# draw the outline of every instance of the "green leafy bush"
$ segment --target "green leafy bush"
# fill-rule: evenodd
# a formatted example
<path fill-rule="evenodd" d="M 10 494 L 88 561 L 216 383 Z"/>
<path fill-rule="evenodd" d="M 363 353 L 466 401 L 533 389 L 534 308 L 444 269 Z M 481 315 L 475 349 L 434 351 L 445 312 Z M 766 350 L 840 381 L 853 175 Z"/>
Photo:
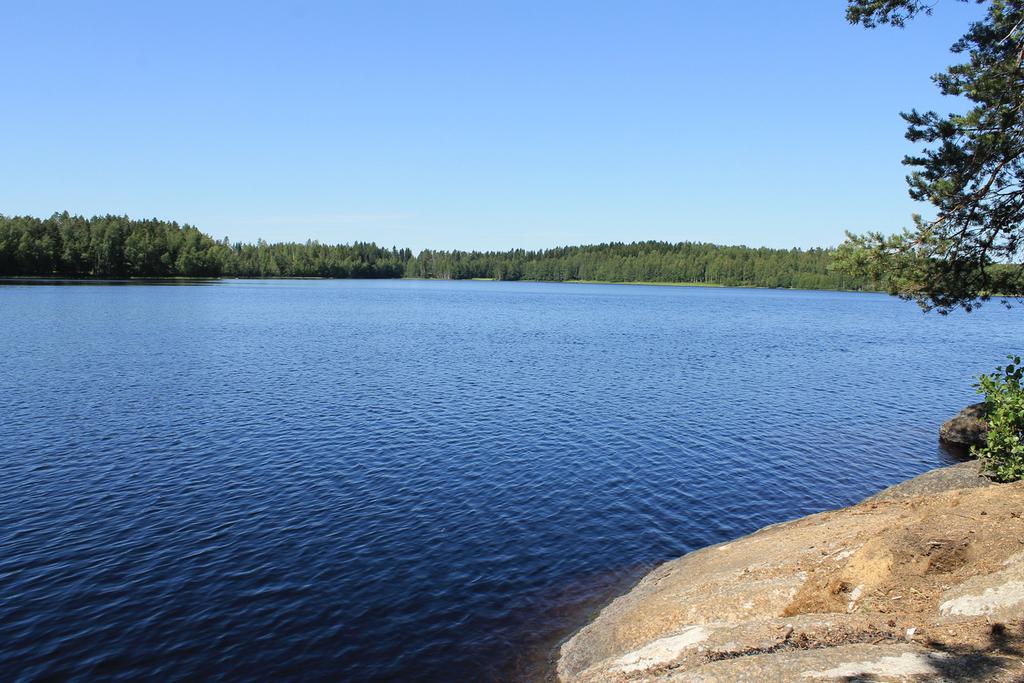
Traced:
<path fill-rule="evenodd" d="M 1020 357 L 1009 356 L 1010 363 L 1004 367 L 999 367 L 993 374 L 980 376 L 976 385 L 978 393 L 985 395 L 986 421 L 988 425 L 987 442 L 983 448 L 973 447 L 971 452 L 981 459 L 984 470 L 1000 481 L 1013 481 L 1024 478 L 1024 389 L 1021 384 L 1024 373 Z"/>

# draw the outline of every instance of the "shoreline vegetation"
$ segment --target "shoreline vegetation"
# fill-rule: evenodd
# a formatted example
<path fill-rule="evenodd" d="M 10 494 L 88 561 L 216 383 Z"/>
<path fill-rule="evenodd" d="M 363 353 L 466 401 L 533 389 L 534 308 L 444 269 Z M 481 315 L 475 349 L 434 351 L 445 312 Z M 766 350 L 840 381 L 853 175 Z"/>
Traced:
<path fill-rule="evenodd" d="M 329 245 L 314 241 L 274 243 L 259 240 L 254 244 L 215 239 L 191 225 L 154 219 L 137 219 L 111 215 L 87 218 L 62 212 L 43 219 L 30 216 L 0 216 L 0 277 L 49 277 L 82 279 L 193 278 L 401 278 L 463 280 L 488 280 L 716 287 L 744 287 L 845 291 L 880 291 L 869 279 L 837 272 L 830 268 L 835 249 L 775 249 L 688 242 L 673 243 L 652 241 L 557 247 L 543 250 L 473 251 L 424 249 L 415 254 L 409 248 L 383 247 L 367 242 Z"/>

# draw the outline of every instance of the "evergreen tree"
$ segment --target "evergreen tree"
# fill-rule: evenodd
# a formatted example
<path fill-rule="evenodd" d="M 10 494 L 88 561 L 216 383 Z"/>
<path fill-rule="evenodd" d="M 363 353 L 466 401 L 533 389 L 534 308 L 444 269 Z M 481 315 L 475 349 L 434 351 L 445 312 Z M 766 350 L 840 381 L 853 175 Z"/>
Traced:
<path fill-rule="evenodd" d="M 951 49 L 965 60 L 932 77 L 942 94 L 965 98 L 971 105 L 965 112 L 946 115 L 915 110 L 902 114 L 908 125 L 907 139 L 926 144 L 921 154 L 905 157 L 904 163 L 914 169 L 907 178 L 911 198 L 932 203 L 936 213 L 933 220 L 914 215 L 913 228 L 891 236 L 876 232 L 848 236 L 836 259 L 836 267 L 859 277 L 870 277 L 893 293 L 918 302 L 924 308 L 946 312 L 960 306 L 968 310 L 993 296 L 1024 299 L 1024 268 L 1021 264 L 1024 230 L 1024 0 L 974 0 L 988 6 L 985 18 L 973 24 Z M 849 22 L 871 28 L 881 24 L 899 26 L 918 15 L 932 13 L 932 4 L 916 0 L 849 0 L 847 15 Z"/>

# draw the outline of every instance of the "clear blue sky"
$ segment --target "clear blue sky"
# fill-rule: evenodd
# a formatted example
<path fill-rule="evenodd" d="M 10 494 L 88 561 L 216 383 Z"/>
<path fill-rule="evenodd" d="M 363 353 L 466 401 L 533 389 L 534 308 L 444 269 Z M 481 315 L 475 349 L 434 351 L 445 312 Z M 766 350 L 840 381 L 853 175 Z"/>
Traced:
<path fill-rule="evenodd" d="M 4 105 L 0 108 L 0 213 L 47 215 L 56 210 L 166 218 L 194 224 L 219 238 L 344 242 L 360 240 L 418 248 L 526 248 L 632 239 L 691 240 L 786 247 L 837 244 L 844 230 L 899 229 L 919 209 L 906 195 L 900 158 L 908 151 L 900 109 L 956 107 L 938 97 L 928 77 L 950 62 L 949 46 L 979 9 L 941 0 L 934 15 L 897 29 L 864 30 L 845 24 L 843 0 L 736 1 L 517 1 L 151 2 L 126 2 L 13 2 L 5 5 L 0 71 Z"/>

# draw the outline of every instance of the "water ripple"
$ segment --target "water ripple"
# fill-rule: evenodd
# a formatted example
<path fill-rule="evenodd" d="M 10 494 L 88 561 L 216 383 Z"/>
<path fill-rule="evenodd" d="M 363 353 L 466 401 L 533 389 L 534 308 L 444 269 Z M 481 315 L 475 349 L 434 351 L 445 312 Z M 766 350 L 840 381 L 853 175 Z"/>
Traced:
<path fill-rule="evenodd" d="M 0 396 L 0 673 L 4 680 L 95 679 L 536 680 L 554 643 L 614 591 L 622 590 L 654 563 L 783 519 L 852 502 L 876 489 L 947 461 L 935 442 L 936 424 L 973 399 L 970 380 L 1020 346 L 1022 313 L 993 308 L 940 320 L 886 296 L 775 291 L 486 283 L 239 281 L 204 287 L 5 287 L 0 290 Z"/>

